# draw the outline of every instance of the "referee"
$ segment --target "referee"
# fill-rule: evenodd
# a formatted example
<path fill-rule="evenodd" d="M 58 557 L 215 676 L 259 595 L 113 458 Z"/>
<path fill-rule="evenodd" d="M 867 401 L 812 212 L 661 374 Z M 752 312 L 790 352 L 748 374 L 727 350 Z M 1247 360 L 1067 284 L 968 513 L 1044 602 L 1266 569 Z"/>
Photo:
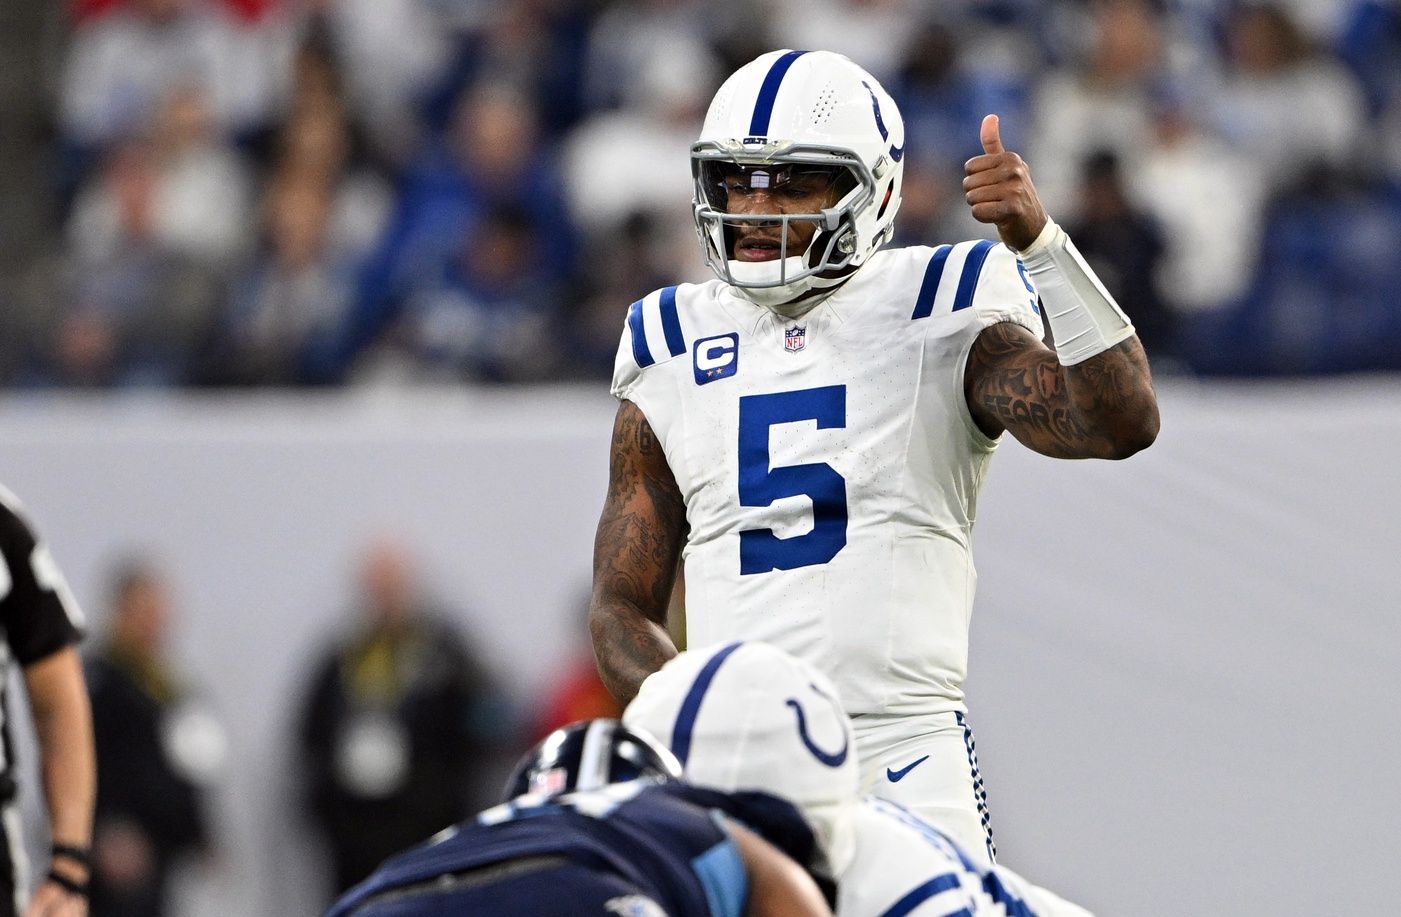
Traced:
<path fill-rule="evenodd" d="M 0 486 L 0 674 L 0 843 L 0 917 L 86 917 L 89 859 L 95 787 L 95 762 L 90 708 L 76 645 L 81 636 L 82 616 L 51 556 L 26 522 L 16 497 Z M 28 872 L 15 798 L 16 773 L 5 677 L 12 662 L 20 667 L 36 733 L 43 788 L 53 845 L 49 872 L 30 900 Z"/>

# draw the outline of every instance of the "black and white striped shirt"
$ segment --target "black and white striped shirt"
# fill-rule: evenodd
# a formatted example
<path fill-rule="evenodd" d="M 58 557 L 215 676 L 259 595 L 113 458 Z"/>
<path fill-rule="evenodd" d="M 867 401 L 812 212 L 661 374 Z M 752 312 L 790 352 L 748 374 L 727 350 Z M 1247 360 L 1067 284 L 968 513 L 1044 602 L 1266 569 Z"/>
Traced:
<path fill-rule="evenodd" d="M 0 698 L 3 698 L 4 676 L 12 661 L 22 667 L 38 661 L 76 642 L 81 638 L 84 618 L 58 567 L 25 518 L 22 506 L 12 493 L 0 486 L 0 638 Z M 0 706 L 0 772 L 9 771 L 12 755 L 7 710 Z"/>

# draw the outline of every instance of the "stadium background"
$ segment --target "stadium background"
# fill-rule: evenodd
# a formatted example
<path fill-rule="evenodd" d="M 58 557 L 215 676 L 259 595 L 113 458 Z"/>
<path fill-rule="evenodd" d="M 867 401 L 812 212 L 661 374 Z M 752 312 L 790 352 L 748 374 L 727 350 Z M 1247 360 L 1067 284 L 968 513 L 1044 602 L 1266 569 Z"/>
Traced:
<path fill-rule="evenodd" d="M 520 708 L 529 709 L 573 644 L 606 470 L 609 366 L 627 303 L 660 284 L 705 277 L 689 223 L 686 148 L 718 78 L 767 47 L 832 47 L 870 67 L 900 100 L 911 134 L 902 242 L 986 236 L 966 218 L 956 182 L 985 110 L 1002 113 L 1006 141 L 1027 156 L 1046 198 L 1138 320 L 1160 379 L 1165 429 L 1155 448 L 1123 465 L 1049 463 L 1007 444 L 984 495 L 977 540 L 980 586 L 969 693 L 1005 862 L 1103 914 L 1357 912 L 1386 909 L 1401 793 L 1390 779 L 1398 751 L 1397 519 L 1401 328 L 1401 5 L 1381 2 L 974 2 L 940 5 L 864 0 L 753 3 L 413 0 L 6 1 L 0 25 L 0 479 L 27 500 L 100 634 L 108 563 L 139 547 L 170 570 L 180 604 L 175 655 L 208 689 L 230 736 L 230 757 L 213 799 L 220 861 L 181 877 L 182 914 L 313 913 L 323 868 L 288 802 L 288 720 L 309 658 L 339 626 L 356 548 L 388 528 L 412 545 L 433 590 L 480 642 Z"/>

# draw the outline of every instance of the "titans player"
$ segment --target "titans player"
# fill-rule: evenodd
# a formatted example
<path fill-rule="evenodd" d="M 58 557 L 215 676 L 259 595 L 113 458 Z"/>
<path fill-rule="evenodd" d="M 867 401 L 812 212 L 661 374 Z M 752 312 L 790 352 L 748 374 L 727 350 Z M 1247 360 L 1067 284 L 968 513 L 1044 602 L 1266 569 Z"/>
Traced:
<path fill-rule="evenodd" d="M 1131 323 L 1043 208 L 1021 157 L 1003 149 L 995 115 L 981 125 L 982 154 L 967 161 L 964 188 L 974 218 L 995 225 L 1001 244 L 987 240 L 890 249 L 906 154 L 903 122 L 895 104 L 869 72 L 830 52 L 779 51 L 765 54 L 733 74 L 716 93 L 692 153 L 695 221 L 715 280 L 656 290 L 629 308 L 611 387 L 620 404 L 612 438 L 610 482 L 596 537 L 590 625 L 601 674 L 619 701 L 631 700 L 646 677 L 677 652 L 663 625 L 679 562 L 684 562 L 688 646 L 734 639 L 766 640 L 810 661 L 834 680 L 855 723 L 864 787 L 928 815 L 968 848 L 991 860 L 995 852 L 963 694 L 975 577 L 970 545 L 978 494 L 1003 431 L 1037 452 L 1057 458 L 1125 458 L 1152 443 L 1159 415 L 1147 362 Z M 1043 312 L 1055 347 L 1043 344 Z"/>
<path fill-rule="evenodd" d="M 571 915 L 638 917 L 815 917 L 832 914 L 813 879 L 803 870 L 815 854 L 815 837 L 793 807 L 771 796 L 752 793 L 724 794 L 678 783 L 680 768 L 673 756 L 650 737 L 624 729 L 614 720 L 598 719 L 556 730 L 523 759 L 508 786 L 508 801 L 390 860 L 333 906 L 326 917 L 425 917 L 442 914 L 471 914 L 480 917 Z M 774 839 L 790 857 L 754 831 Z"/>

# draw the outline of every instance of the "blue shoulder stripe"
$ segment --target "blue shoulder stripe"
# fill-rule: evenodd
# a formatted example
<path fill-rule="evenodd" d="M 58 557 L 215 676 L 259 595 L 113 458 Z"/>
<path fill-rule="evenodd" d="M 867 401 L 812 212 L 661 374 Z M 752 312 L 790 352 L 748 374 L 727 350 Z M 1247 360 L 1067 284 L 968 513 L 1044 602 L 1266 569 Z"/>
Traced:
<path fill-rule="evenodd" d="M 952 309 L 955 312 L 972 305 L 977 283 L 982 267 L 995 243 L 988 240 L 983 240 L 976 243 L 969 252 L 965 260 Z"/>
<path fill-rule="evenodd" d="M 660 300 L 660 309 L 665 338 L 669 352 L 672 357 L 681 356 L 686 350 L 686 345 L 676 305 L 676 286 L 670 286 L 662 290 Z"/>
<path fill-rule="evenodd" d="M 655 362 L 650 352 L 646 339 L 643 317 L 643 306 L 644 300 L 638 300 L 631 305 L 628 312 L 627 323 L 631 333 L 632 350 L 634 359 L 640 368 L 648 367 Z"/>
<path fill-rule="evenodd" d="M 790 51 L 775 61 L 760 87 L 748 134 L 754 137 L 766 137 L 777 93 L 785 75 L 795 60 L 806 51 Z"/>
<path fill-rule="evenodd" d="M 742 917 L 748 897 L 748 886 L 747 873 L 735 840 L 728 837 L 691 861 L 691 867 L 699 879 L 704 890 L 711 917 Z"/>
<path fill-rule="evenodd" d="M 960 883 L 959 875 L 953 873 L 945 873 L 934 878 L 913 889 L 880 915 L 880 917 L 903 917 L 916 909 L 920 904 L 941 893 L 958 887 Z"/>
<path fill-rule="evenodd" d="M 723 648 L 710 658 L 702 668 L 682 702 L 672 733 L 671 750 L 683 766 L 687 763 L 692 740 L 692 734 L 703 698 L 718 669 L 727 658 L 744 643 L 734 642 Z"/>
<path fill-rule="evenodd" d="M 911 316 L 912 320 L 929 317 L 932 313 L 934 299 L 949 255 L 952 250 L 952 245 L 943 245 L 938 248 L 928 264 L 917 298 L 915 308 Z"/>

